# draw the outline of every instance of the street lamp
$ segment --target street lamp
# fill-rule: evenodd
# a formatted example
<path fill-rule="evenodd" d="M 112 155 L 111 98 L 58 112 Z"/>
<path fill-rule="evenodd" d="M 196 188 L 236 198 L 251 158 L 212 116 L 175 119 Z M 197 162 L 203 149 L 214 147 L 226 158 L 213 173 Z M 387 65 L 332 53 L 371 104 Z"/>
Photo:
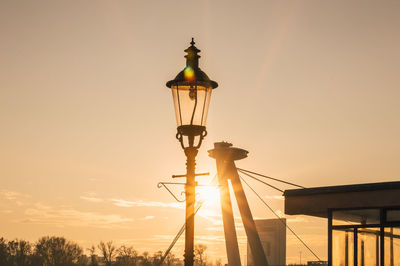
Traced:
<path fill-rule="evenodd" d="M 174 79 L 167 82 L 166 87 L 171 88 L 174 103 L 177 125 L 177 132 L 176 137 L 179 141 L 184 151 L 187 158 L 186 169 L 186 184 L 185 189 L 186 201 L 185 244 L 185 266 L 193 266 L 194 230 L 194 216 L 195 194 L 195 158 L 201 145 L 203 138 L 207 135 L 206 126 L 206 122 L 211 93 L 218 85 L 215 81 L 210 80 L 208 76 L 199 68 L 199 54 L 200 50 L 194 46 L 195 43 L 192 37 L 191 46 L 185 50 L 186 66 Z"/>

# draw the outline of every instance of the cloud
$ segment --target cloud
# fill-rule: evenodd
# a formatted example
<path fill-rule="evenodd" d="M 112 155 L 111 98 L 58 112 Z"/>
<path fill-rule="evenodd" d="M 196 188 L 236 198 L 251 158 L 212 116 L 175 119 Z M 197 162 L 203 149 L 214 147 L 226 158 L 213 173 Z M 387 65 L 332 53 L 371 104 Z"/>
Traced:
<path fill-rule="evenodd" d="M 281 218 L 285 218 L 282 216 L 284 216 L 283 211 L 279 209 L 276 209 L 275 212 L 275 214 Z"/>
<path fill-rule="evenodd" d="M 1 190 L 0 193 L 3 197 L 4 198 L 8 200 L 15 200 L 21 196 L 22 194 L 18 192 L 5 190 Z"/>
<path fill-rule="evenodd" d="M 116 198 L 108 199 L 104 199 L 97 197 L 96 198 L 96 193 L 92 192 L 86 192 L 84 196 L 80 196 L 80 199 L 91 202 L 98 203 L 108 201 L 106 202 L 111 202 L 114 206 L 130 208 L 128 207 L 154 207 L 169 208 L 184 209 L 185 205 L 184 203 L 174 202 L 168 202 L 150 201 L 146 201 L 142 200 L 132 201 L 121 199 Z"/>
<path fill-rule="evenodd" d="M 266 199 L 279 200 L 284 200 L 284 197 L 280 195 L 266 195 L 265 197 Z"/>
<path fill-rule="evenodd" d="M 195 239 L 196 237 L 196 242 L 211 244 L 215 244 L 215 242 L 225 242 L 224 234 L 201 235 L 197 234 L 196 233 Z M 162 243 L 170 243 L 175 237 L 175 235 L 160 234 L 156 234 L 149 238 L 141 239 L 143 241 L 148 241 Z M 182 236 L 178 241 L 178 243 L 184 243 L 184 239 Z M 240 236 L 238 236 L 238 239 L 240 239 Z"/>
<path fill-rule="evenodd" d="M 224 229 L 221 225 L 221 227 L 207 227 L 204 229 L 208 231 L 212 231 L 223 232 L 224 230 Z"/>
<path fill-rule="evenodd" d="M 223 234 L 219 235 L 196 235 L 196 239 L 199 243 L 200 242 L 207 244 L 214 244 L 216 242 L 225 242 L 225 239 Z"/>
<path fill-rule="evenodd" d="M 287 220 L 287 222 L 292 223 L 305 223 L 310 221 L 304 217 L 299 216 L 295 216 L 295 217 L 286 218 Z"/>
<path fill-rule="evenodd" d="M 19 206 L 25 205 L 23 201 L 28 198 L 30 198 L 30 195 L 20 193 L 15 191 L 6 190 L 2 189 L 4 190 L 0 190 L 0 196 L 4 199 L 8 201 L 12 201 Z"/>
<path fill-rule="evenodd" d="M 60 227 L 69 226 L 85 226 L 105 228 L 126 228 L 125 223 L 131 222 L 134 220 L 131 218 L 126 218 L 116 214 L 101 214 L 90 212 L 84 212 L 69 208 L 55 208 L 38 203 L 31 208 L 25 209 L 25 214 L 28 218 L 18 221 L 22 223 L 55 225 Z"/>
<path fill-rule="evenodd" d="M 111 200 L 115 206 L 124 207 L 153 207 L 172 208 L 184 209 L 184 204 L 182 203 L 169 203 L 154 201 L 145 201 L 141 200 L 137 201 L 129 201 L 121 199 L 111 199 Z"/>
<path fill-rule="evenodd" d="M 94 197 L 80 196 L 80 198 L 87 201 L 92 202 L 98 203 L 99 202 L 103 202 L 104 200 L 100 198 Z"/>
<path fill-rule="evenodd" d="M 225 231 L 224 230 L 223 226 L 219 226 L 221 227 L 206 227 L 205 230 L 210 231 L 221 232 Z M 238 226 L 236 223 L 235 228 L 235 229 L 238 233 L 238 231 L 244 231 L 244 227 L 242 226 Z"/>
<path fill-rule="evenodd" d="M 155 216 L 145 216 L 144 219 L 146 220 L 150 220 L 155 218 Z"/>

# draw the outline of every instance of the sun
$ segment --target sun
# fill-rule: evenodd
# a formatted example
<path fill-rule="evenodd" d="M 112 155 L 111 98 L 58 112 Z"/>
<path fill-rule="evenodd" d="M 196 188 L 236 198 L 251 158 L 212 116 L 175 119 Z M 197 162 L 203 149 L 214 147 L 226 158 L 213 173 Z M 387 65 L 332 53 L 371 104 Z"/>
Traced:
<path fill-rule="evenodd" d="M 197 190 L 196 193 L 198 196 L 198 200 L 204 201 L 206 205 L 211 204 L 215 204 L 219 202 L 220 197 L 218 188 L 214 186 L 200 186 L 195 190 Z"/>

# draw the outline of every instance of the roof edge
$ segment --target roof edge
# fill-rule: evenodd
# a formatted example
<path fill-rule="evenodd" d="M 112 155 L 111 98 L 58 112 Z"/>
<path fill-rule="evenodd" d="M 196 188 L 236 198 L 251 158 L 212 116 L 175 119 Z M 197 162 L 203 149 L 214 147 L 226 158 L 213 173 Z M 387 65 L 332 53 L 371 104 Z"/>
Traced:
<path fill-rule="evenodd" d="M 368 183 L 360 184 L 343 185 L 335 186 L 315 187 L 311 188 L 297 189 L 285 190 L 282 196 L 296 196 L 309 195 L 320 194 L 333 193 L 356 192 L 366 191 L 383 190 L 396 189 L 400 189 L 400 181 L 395 181 L 391 182 Z"/>

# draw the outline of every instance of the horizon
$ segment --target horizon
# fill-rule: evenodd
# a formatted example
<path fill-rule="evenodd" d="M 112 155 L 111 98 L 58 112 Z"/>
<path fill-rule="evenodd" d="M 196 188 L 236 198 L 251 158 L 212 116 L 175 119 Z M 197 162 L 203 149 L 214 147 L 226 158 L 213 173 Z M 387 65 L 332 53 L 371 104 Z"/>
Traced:
<path fill-rule="evenodd" d="M 11 240 L 17 238 L 32 242 L 44 235 L 62 236 L 87 248 L 93 243 L 112 240 L 118 245 L 131 245 L 140 252 L 166 250 L 184 222 L 184 206 L 173 199 L 165 189 L 156 188 L 159 181 L 176 182 L 171 176 L 185 172 L 185 156 L 175 136 L 176 124 L 171 91 L 164 85 L 185 67 L 184 51 L 193 37 L 200 52 L 200 68 L 220 85 L 212 93 L 208 115 L 206 136 L 196 159 L 197 173 L 210 172 L 209 176 L 196 177 L 199 184 L 208 184 L 216 174 L 215 160 L 207 154 L 215 142 L 225 141 L 249 151 L 248 158 L 238 162 L 237 166 L 308 187 L 312 187 L 394 181 L 399 181 L 400 131 L 400 76 L 398 72 L 400 60 L 400 3 L 395 1 L 376 2 L 314 1 L 208 1 L 109 1 L 79 2 L 43 0 L 32 2 L 1 1 L 0 6 L 0 30 L 2 34 L 0 45 L 0 90 L 1 152 L 0 205 L 2 237 Z M 327 260 L 327 220 L 320 218 L 284 215 L 283 197 L 280 193 L 252 181 L 251 185 L 288 223 L 322 259 Z M 195 219 L 195 244 L 206 244 L 208 257 L 227 262 L 219 198 L 202 207 Z M 304 261 L 316 259 L 287 231 L 287 263 L 298 263 L 300 250 Z M 255 219 L 273 218 L 274 214 L 265 210 L 251 190 L 245 189 Z M 246 238 L 235 202 L 234 211 L 242 262 L 246 260 Z M 181 256 L 184 242 L 182 236 L 171 252 Z M 184 188 L 171 187 L 178 196 Z"/>

